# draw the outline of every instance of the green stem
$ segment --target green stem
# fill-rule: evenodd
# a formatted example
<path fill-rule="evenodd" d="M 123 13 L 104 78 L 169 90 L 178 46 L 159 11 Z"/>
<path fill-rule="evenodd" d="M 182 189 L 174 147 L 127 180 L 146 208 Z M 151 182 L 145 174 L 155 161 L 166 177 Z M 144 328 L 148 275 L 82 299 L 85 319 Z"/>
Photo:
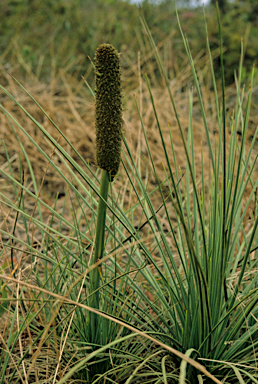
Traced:
<path fill-rule="evenodd" d="M 100 196 L 102 197 L 99 201 L 97 213 L 97 219 L 96 234 L 95 243 L 94 254 L 90 262 L 90 266 L 94 265 L 97 261 L 103 257 L 104 247 L 105 222 L 106 220 L 106 208 L 107 210 L 106 202 L 108 197 L 109 183 L 110 178 L 109 174 L 106 170 L 102 170 L 101 182 L 100 187 Z M 98 289 L 100 285 L 101 273 L 101 268 L 100 266 L 93 269 L 90 273 L 90 291 L 89 306 L 93 308 L 99 309 L 99 293 Z M 97 324 L 98 317 L 95 313 L 89 313 L 89 319 L 90 341 L 96 339 L 96 334 L 98 330 Z"/>

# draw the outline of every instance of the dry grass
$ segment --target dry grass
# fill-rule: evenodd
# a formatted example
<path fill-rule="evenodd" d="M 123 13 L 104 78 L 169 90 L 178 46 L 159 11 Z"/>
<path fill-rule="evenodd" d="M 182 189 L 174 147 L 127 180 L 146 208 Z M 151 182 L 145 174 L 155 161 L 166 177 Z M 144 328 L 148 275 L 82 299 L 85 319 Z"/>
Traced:
<path fill-rule="evenodd" d="M 95 166 L 95 146 L 94 103 L 83 81 L 72 78 L 64 69 L 59 69 L 49 84 L 42 84 L 33 76 L 28 73 L 28 81 L 25 83 L 17 77 L 62 131 L 85 159 Z M 149 171 L 149 182 L 153 185 L 158 185 L 151 170 L 146 147 L 141 129 L 140 121 L 135 104 L 135 99 L 139 106 L 160 180 L 164 180 L 164 167 L 167 169 L 157 126 L 144 77 L 140 70 L 142 63 L 139 56 L 139 63 L 138 68 L 133 67 L 124 78 L 124 108 L 125 134 L 130 147 L 136 158 L 141 154 L 142 172 L 143 178 L 148 167 Z M 177 162 L 183 175 L 186 167 L 186 160 L 179 131 L 167 92 L 163 85 L 159 86 L 153 71 L 148 73 L 152 85 L 152 89 L 164 138 L 170 149 L 170 128 L 172 135 Z M 58 192 L 62 195 L 65 191 L 64 181 L 52 169 L 40 153 L 36 153 L 35 149 L 23 133 L 16 128 L 20 139 L 30 159 L 35 175 L 39 182 L 43 182 L 42 193 L 47 198 L 52 198 Z M 11 94 L 15 96 L 25 109 L 47 129 L 50 134 L 71 154 L 71 149 L 49 121 L 30 98 L 17 85 L 11 76 L 1 67 L 0 78 L 2 83 Z M 196 171 L 199 179 L 201 178 L 201 164 L 203 155 L 204 171 L 204 178 L 209 181 L 209 153 L 204 126 L 200 113 L 196 94 L 194 94 L 193 107 L 193 117 L 195 160 Z M 186 65 L 170 82 L 184 131 L 187 136 L 189 116 L 189 106 L 188 91 L 193 85 L 190 73 L 190 68 Z M 199 70 L 201 87 L 212 144 L 215 145 L 215 136 L 218 132 L 214 95 L 211 91 L 211 80 L 208 75 L 208 57 L 199 60 L 197 56 L 196 65 Z M 13 114 L 36 142 L 47 154 L 52 155 L 52 150 L 40 131 L 36 127 L 6 95 L 1 94 L 2 105 Z M 1 111 L 0 118 L 0 136 L 4 141 L 17 177 L 19 173 L 19 148 L 7 118 Z M 251 113 L 251 123 L 249 131 L 249 137 L 258 123 L 255 104 Z M 232 85 L 226 92 L 229 96 L 228 109 L 229 117 L 234 104 Z M 0 151 L 0 166 L 6 168 L 6 155 L 2 145 Z M 116 182 L 116 187 L 124 186 L 124 172 L 120 166 L 120 173 Z M 29 170 L 24 160 L 23 169 L 25 176 L 25 183 L 30 184 Z M 62 170 L 67 174 L 57 155 L 53 153 L 52 158 L 58 162 Z M 173 155 L 170 151 L 170 162 L 174 168 Z M 257 175 L 257 168 L 253 176 Z"/>
<path fill-rule="evenodd" d="M 28 81 L 23 84 L 81 154 L 95 170 L 95 146 L 94 103 L 83 81 L 73 78 L 64 70 L 59 69 L 49 84 L 43 84 L 28 73 Z M 138 67 L 130 70 L 124 78 L 124 130 L 130 149 L 135 155 L 135 162 L 140 155 L 142 179 L 148 174 L 149 190 L 158 185 L 151 168 L 139 118 L 135 104 L 136 99 L 141 113 L 160 181 L 165 180 L 164 168 L 167 170 L 162 146 L 148 91 L 139 61 Z M 161 83 L 160 87 L 153 71 L 149 75 L 156 106 L 165 141 L 170 149 L 169 161 L 175 171 L 173 155 L 170 145 L 170 129 L 172 134 L 175 153 L 182 177 L 182 183 L 185 182 L 186 159 L 180 135 L 166 89 Z M 29 157 L 39 186 L 41 198 L 51 206 L 54 206 L 56 193 L 60 194 L 56 207 L 57 211 L 62 211 L 64 195 L 66 188 L 64 181 L 49 165 L 41 154 L 37 152 L 26 136 L 17 129 L 18 135 Z M 194 94 L 193 105 L 193 117 L 196 178 L 201 182 L 203 168 L 207 190 L 209 186 L 210 158 L 205 131 L 198 105 L 197 94 Z M 51 123 L 28 96 L 2 68 L 0 75 L 1 82 L 9 92 L 15 96 L 25 109 L 47 129 L 71 155 L 71 149 Z M 178 70 L 175 78 L 170 82 L 185 134 L 187 135 L 189 116 L 189 106 L 188 91 L 192 86 L 190 69 L 187 65 L 183 71 Z M 215 138 L 218 133 L 216 111 L 213 94 L 210 90 L 212 80 L 207 76 L 208 58 L 196 59 L 196 64 L 199 69 L 201 88 L 211 136 L 212 145 L 215 145 Z M 70 177 L 66 169 L 38 129 L 6 95 L 0 94 L 1 101 L 6 110 L 13 114 L 40 147 L 54 159 L 65 174 Z M 0 137 L 4 140 L 13 168 L 15 177 L 20 180 L 19 155 L 20 149 L 7 118 L 1 111 L 0 116 Z M 130 188 L 127 183 L 122 165 L 113 187 L 114 193 L 121 191 L 125 206 L 138 200 L 131 200 Z M 16 213 L 3 205 L 0 212 L 1 228 L 10 233 L 14 224 Z M 14 201 L 18 196 L 14 194 L 11 183 L 0 174 L 1 190 Z M 29 189 L 33 187 L 27 163 L 21 154 L 25 185 Z M 35 231 L 33 225 L 30 229 L 31 243 L 40 249 L 42 239 L 40 233 Z M 254 104 L 251 113 L 251 125 L 248 135 L 252 135 L 253 129 L 258 123 L 258 118 Z M 46 365 L 51 370 L 52 361 L 57 360 L 58 355 L 47 350 L 46 359 L 47 363 L 42 362 L 42 366 Z M 28 196 L 26 200 L 27 211 L 37 215 L 35 200 Z M 0 168 L 8 170 L 4 147 L 0 146 Z M 229 116 L 234 104 L 232 86 L 226 90 L 229 97 L 228 110 Z M 26 234 L 21 222 L 17 223 L 16 236 L 22 239 Z M 17 255 L 17 263 L 24 259 L 23 274 L 29 260 L 27 255 Z M 161 203 L 159 194 L 153 194 L 152 199 L 154 207 L 158 208 Z M 64 214 L 68 220 L 73 221 L 72 212 L 69 205 Z M 49 210 L 43 210 L 44 220 L 49 220 Z M 169 207 L 172 219 L 176 219 L 171 203 Z M 247 188 L 244 198 L 247 202 L 251 188 Z M 6 254 L 4 260 L 10 266 L 10 255 Z M 247 214 L 247 228 L 248 226 L 248 216 L 252 215 L 252 205 Z M 257 164 L 253 176 L 258 178 L 258 169 Z M 30 343 L 30 333 L 25 343 Z M 80 159 L 74 154 L 74 158 L 80 163 Z M 161 222 L 163 212 L 159 212 Z M 1 242 L 7 240 L 2 235 Z M 171 238 L 171 247 L 175 246 Z M 5 328 L 5 320 L 1 325 Z M 165 228 L 168 223 L 163 222 Z M 71 192 L 71 202 L 73 197 Z"/>
<path fill-rule="evenodd" d="M 58 69 L 50 84 L 43 84 L 28 72 L 28 82 L 23 84 L 80 153 L 91 165 L 95 170 L 95 149 L 94 100 L 90 95 L 84 81 L 73 78 L 62 69 Z M 124 127 L 125 135 L 136 162 L 141 163 L 141 173 L 143 180 L 148 173 L 149 191 L 158 185 L 151 167 L 135 102 L 136 100 L 140 110 L 154 160 L 158 176 L 161 181 L 165 179 L 164 169 L 168 171 L 158 129 L 148 91 L 141 68 L 140 55 L 138 68 L 132 68 L 123 79 L 124 99 Z M 181 189 L 185 182 L 186 158 L 173 110 L 165 87 L 159 86 L 153 71 L 148 73 L 163 135 L 169 151 L 169 160 L 175 170 L 172 150 L 170 144 L 170 129 L 172 136 L 179 174 L 182 174 Z M 18 135 L 28 155 L 40 188 L 40 197 L 50 206 L 54 207 L 57 191 L 60 195 L 55 207 L 60 213 L 63 209 L 63 203 L 66 186 L 64 181 L 56 171 L 48 164 L 46 160 L 34 147 L 25 135 L 16 127 Z M 210 173 L 210 159 L 204 126 L 199 109 L 197 95 L 193 96 L 193 125 L 196 175 L 200 188 L 202 175 L 206 181 L 206 189 L 208 192 Z M 60 135 L 52 124 L 29 97 L 2 68 L 0 76 L 1 82 L 11 94 L 13 94 L 26 110 L 43 125 L 46 130 L 72 155 L 70 147 Z M 211 90 L 211 80 L 208 75 L 208 57 L 199 60 L 197 56 L 195 61 L 200 74 L 200 81 L 212 145 L 215 146 L 215 137 L 218 133 L 218 129 L 214 96 Z M 177 72 L 176 77 L 170 82 L 184 131 L 187 137 L 189 117 L 189 91 L 192 86 L 190 68 L 186 65 L 185 69 Z M 20 123 L 47 154 L 52 157 L 66 176 L 70 178 L 67 170 L 41 133 L 34 124 L 7 96 L 1 94 L 2 103 L 6 110 L 13 114 Z M 4 140 L 16 178 L 20 179 L 19 154 L 20 150 L 7 117 L 0 112 L 0 137 Z M 120 172 L 113 186 L 113 193 L 120 193 L 124 207 L 137 202 L 128 185 L 123 168 L 120 165 Z M 1 211 L 1 228 L 10 233 L 17 213 L 2 206 Z M 25 186 L 33 191 L 33 186 L 27 163 L 21 154 Z M 18 198 L 14 193 L 12 185 L 0 174 L 2 190 L 14 200 Z M 71 191 L 70 200 L 62 214 L 72 223 L 72 205 L 76 204 Z M 31 243 L 39 248 L 41 243 L 40 233 L 31 226 Z M 28 195 L 26 199 L 27 211 L 37 216 L 36 202 Z M 227 88 L 229 116 L 234 104 L 234 86 Z M 252 130 L 258 123 L 255 105 L 251 113 L 251 127 L 248 134 L 252 136 Z M 1 168 L 7 170 L 6 154 L 2 145 L 0 151 Z M 151 196 L 154 207 L 158 208 L 161 204 L 160 195 L 157 193 Z M 19 237 L 25 239 L 26 233 L 21 222 L 15 231 L 19 231 Z M 177 223 L 172 203 L 168 205 L 172 220 Z M 135 213 L 135 226 L 140 222 L 141 213 L 140 208 Z M 159 215 L 164 227 L 169 228 L 166 219 L 162 217 L 164 212 L 162 208 Z M 247 227 L 254 206 L 250 205 L 246 218 Z M 44 221 L 49 219 L 50 212 L 43 208 Z M 251 187 L 246 189 L 244 198 L 247 202 Z M 253 176 L 258 177 L 258 167 L 256 166 Z M 164 194 L 168 196 L 168 188 L 164 185 Z M 143 232 L 146 236 L 148 232 L 146 227 Z M 73 157 L 80 163 L 75 153 Z M 171 238 L 171 247 L 175 247 Z M 69 228 L 63 228 L 64 233 Z"/>

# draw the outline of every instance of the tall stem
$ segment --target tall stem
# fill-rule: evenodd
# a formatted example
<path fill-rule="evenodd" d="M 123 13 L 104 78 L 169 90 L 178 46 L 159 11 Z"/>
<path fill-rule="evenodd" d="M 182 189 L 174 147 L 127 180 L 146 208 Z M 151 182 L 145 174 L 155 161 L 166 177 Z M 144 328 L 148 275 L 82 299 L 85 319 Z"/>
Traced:
<path fill-rule="evenodd" d="M 94 253 L 92 259 L 91 257 L 90 266 L 94 265 L 97 261 L 103 257 L 104 247 L 105 224 L 106 218 L 106 211 L 107 207 L 105 201 L 107 201 L 108 196 L 109 184 L 110 176 L 106 170 L 102 170 L 101 182 L 100 187 L 100 194 L 103 199 L 100 198 L 97 211 L 97 219 L 96 234 L 94 248 Z M 101 275 L 101 266 L 100 266 L 93 269 L 90 273 L 90 292 L 89 305 L 94 308 L 99 309 L 99 290 Z M 93 313 L 90 313 L 89 318 L 90 339 L 93 341 L 94 339 L 98 340 L 96 336 L 99 331 L 97 325 L 97 315 Z"/>

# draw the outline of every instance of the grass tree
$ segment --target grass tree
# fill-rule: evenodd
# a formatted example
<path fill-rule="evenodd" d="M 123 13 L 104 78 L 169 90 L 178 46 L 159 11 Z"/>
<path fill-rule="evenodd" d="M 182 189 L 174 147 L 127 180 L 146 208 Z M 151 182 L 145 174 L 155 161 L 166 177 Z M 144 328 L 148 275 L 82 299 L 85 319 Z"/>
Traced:
<path fill-rule="evenodd" d="M 243 50 L 235 85 L 234 108 L 231 115 L 227 116 L 227 99 L 224 79 L 222 35 L 219 22 L 221 82 L 216 81 L 206 30 L 212 94 L 214 105 L 217 136 L 213 134 L 207 114 L 203 92 L 187 40 L 179 26 L 191 70 L 193 90 L 189 90 L 187 130 L 183 128 L 172 87 L 148 26 L 142 17 L 142 22 L 166 86 L 171 119 L 176 127 L 161 122 L 155 91 L 146 75 L 145 82 L 153 118 L 163 172 L 158 174 L 158 167 L 141 111 L 135 98 L 142 138 L 135 155 L 122 131 L 122 115 L 119 55 L 111 45 L 103 44 L 97 49 L 94 62 L 96 90 L 94 94 L 97 144 L 96 153 L 98 169 L 94 170 L 35 99 L 18 83 L 52 125 L 64 141 L 64 146 L 2 85 L 1 90 L 32 122 L 49 144 L 51 155 L 31 136 L 13 113 L 1 106 L 30 172 L 30 185 L 24 179 L 20 160 L 20 174 L 15 178 L 11 158 L 6 150 L 6 166 L 1 172 L 14 190 L 14 199 L 0 191 L 1 203 L 8 211 L 5 224 L 13 214 L 12 231 L 0 230 L 5 239 L 1 255 L 10 255 L 13 265 L 15 252 L 31 258 L 22 271 L 12 265 L 12 277 L 0 271 L 2 298 L 0 316 L 7 318 L 0 357 L 0 383 L 29 382 L 33 373 L 38 378 L 61 383 L 77 381 L 89 383 L 113 382 L 130 384 L 134 382 L 151 383 L 248 383 L 258 383 L 256 366 L 258 349 L 257 332 L 258 301 L 257 270 L 257 192 L 258 183 L 255 171 L 257 155 L 254 151 L 257 129 L 250 144 L 246 143 L 251 105 L 253 77 L 246 93 L 241 83 Z M 18 129 L 62 179 L 68 189 L 61 209 L 58 205 L 58 197 L 49 202 L 42 198 L 30 159 L 18 134 Z M 194 138 L 194 108 L 198 104 L 198 127 L 204 126 L 205 138 L 201 151 L 197 154 Z M 176 153 L 175 128 L 179 134 L 185 163 L 183 172 L 179 167 Z M 122 160 L 123 189 L 116 189 L 112 183 Z M 149 164 L 142 172 L 142 144 Z M 35 232 L 40 239 L 39 250 L 33 241 Z M 154 194 L 159 195 L 159 207 L 152 202 Z M 201 177 L 197 173 L 197 157 L 201 166 Z M 204 145 L 209 153 L 205 162 Z M 39 364 L 46 355 L 47 362 Z M 33 201 L 33 210 L 27 202 Z M 67 220 L 68 209 L 72 219 Z M 45 209 L 49 216 L 44 219 Z M 193 91 L 196 95 L 194 106 Z"/>
<path fill-rule="evenodd" d="M 121 82 L 120 60 L 117 52 L 113 46 L 109 44 L 102 44 L 97 49 L 94 62 L 95 66 L 95 110 L 96 132 L 96 155 L 97 165 L 102 169 L 102 173 L 100 187 L 100 199 L 98 204 L 97 217 L 96 234 L 93 257 L 91 258 L 90 265 L 93 265 L 103 258 L 105 232 L 106 212 L 109 187 L 109 183 L 113 181 L 118 171 L 120 162 L 121 152 L 122 130 L 122 105 Z M 91 307 L 99 309 L 99 287 L 102 276 L 101 269 L 101 265 L 90 272 L 90 295 L 89 304 Z M 90 312 L 89 317 L 89 338 L 93 343 L 99 339 L 99 335 L 102 331 L 99 326 L 98 316 Z"/>

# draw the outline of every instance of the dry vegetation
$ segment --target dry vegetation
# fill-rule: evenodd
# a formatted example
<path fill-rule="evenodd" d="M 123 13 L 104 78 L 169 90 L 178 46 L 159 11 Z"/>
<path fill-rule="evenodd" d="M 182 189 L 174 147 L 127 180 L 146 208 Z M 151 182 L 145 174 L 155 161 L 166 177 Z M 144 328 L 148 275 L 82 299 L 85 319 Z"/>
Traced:
<path fill-rule="evenodd" d="M 170 132 L 173 138 L 174 149 L 178 167 L 177 171 L 182 174 L 181 189 L 185 184 L 186 158 L 173 110 L 165 87 L 157 74 L 158 70 L 153 65 L 154 54 L 150 50 L 148 57 L 151 63 L 146 65 L 146 57 L 142 60 L 138 55 L 138 65 L 133 66 L 123 74 L 124 106 L 124 133 L 141 171 L 142 179 L 147 180 L 149 192 L 158 185 L 151 167 L 142 131 L 142 127 L 136 105 L 137 101 L 155 163 L 159 181 L 164 181 L 167 169 L 161 141 L 142 67 L 143 62 L 150 82 L 159 119 L 165 141 L 170 149 L 170 162 L 175 172 L 173 152 L 170 143 Z M 44 83 L 27 68 L 26 80 L 16 77 L 62 131 L 82 156 L 96 170 L 95 155 L 94 101 L 90 94 L 83 79 L 72 77 L 67 70 L 60 68 L 50 70 L 50 82 Z M 72 191 L 70 195 L 70 202 L 64 207 L 66 185 L 63 179 L 46 161 L 43 155 L 37 151 L 25 135 L 15 126 L 16 138 L 11 123 L 5 114 L 0 112 L 0 136 L 5 143 L 0 148 L 0 168 L 8 172 L 7 152 L 16 178 L 21 181 L 30 191 L 34 189 L 28 165 L 16 139 L 19 138 L 29 158 L 40 188 L 39 193 L 42 200 L 62 213 L 68 221 L 73 222 L 72 200 L 76 207 Z M 16 83 L 10 74 L 1 67 L 0 82 L 19 102 L 82 166 L 81 160 L 72 152 L 71 148 L 60 135 L 52 124 L 29 97 Z M 208 191 L 210 180 L 210 159 L 204 126 L 197 96 L 194 92 L 193 99 L 193 120 L 195 163 L 198 184 L 204 178 Z M 218 127 L 215 100 L 209 75 L 209 57 L 195 58 L 212 144 L 215 148 L 218 137 Z M 179 113 L 184 132 L 187 138 L 189 119 L 189 91 L 193 85 L 190 67 L 186 64 L 183 69 L 173 68 L 175 75 L 171 82 L 171 87 Z M 17 119 L 35 141 L 55 162 L 70 180 L 70 175 L 58 156 L 35 125 L 2 91 L 0 95 L 2 105 Z M 124 169 L 121 164 L 119 173 L 113 185 L 113 193 L 125 202 L 123 204 L 126 209 L 134 201 L 131 194 L 131 188 L 127 183 Z M 1 229 L 11 233 L 17 213 L 1 204 L 0 219 Z M 11 183 L 0 173 L 1 191 L 13 201 L 19 199 L 20 191 L 15 192 Z M 228 103 L 227 108 L 229 122 L 233 113 L 235 89 L 233 84 L 226 89 Z M 251 110 L 248 144 L 258 123 L 257 106 L 253 104 Z M 40 250 L 41 244 L 41 236 L 31 225 L 31 243 Z M 28 205 L 27 211 L 37 217 L 36 201 L 28 196 L 24 199 Z M 15 236 L 26 239 L 26 232 L 19 221 Z M 152 194 L 153 205 L 156 209 L 161 205 L 160 194 Z M 246 218 L 246 229 L 248 229 L 248 220 L 253 216 L 254 206 L 250 205 Z M 49 370 L 56 357 L 55 353 L 49 357 Z M 163 209 L 158 214 L 165 229 L 168 223 L 162 221 Z M 253 173 L 254 180 L 258 177 L 258 168 L 257 163 Z M 93 74 L 90 68 L 84 76 L 88 80 Z M 44 220 L 48 221 L 49 210 L 43 211 Z M 245 191 L 244 198 L 247 202 L 251 187 Z M 170 203 L 171 218 L 175 221 L 175 214 Z M 28 258 L 25 262 L 23 273 L 25 277 Z M 134 218 L 135 222 L 139 221 L 140 211 Z M 168 196 L 168 190 L 164 184 L 164 195 Z M 253 159 L 257 152 L 257 144 L 253 151 Z M 122 61 L 127 59 L 126 53 L 122 54 Z M 10 255 L 5 254 L 5 261 L 10 259 Z M 58 192 L 59 198 L 54 201 Z M 2 235 L 1 242 L 6 240 Z M 89 210 L 89 220 L 92 215 Z M 69 231 L 64 226 L 63 231 Z M 171 247 L 175 246 L 171 240 Z M 238 138 L 241 140 L 241 131 Z M 28 339 L 32 336 L 28 333 Z"/>
<path fill-rule="evenodd" d="M 95 138 L 94 115 L 94 100 L 90 95 L 83 79 L 74 78 L 61 68 L 56 71 L 55 75 L 51 74 L 51 81 L 48 85 L 41 82 L 29 72 L 25 83 L 18 76 L 16 77 L 62 131 L 86 161 L 95 167 Z M 151 169 L 144 140 L 140 121 L 136 106 L 137 102 L 145 126 L 150 147 L 153 153 L 160 181 L 164 180 L 164 166 L 166 168 L 163 151 L 154 114 L 144 76 L 141 70 L 141 60 L 139 55 L 138 67 L 132 67 L 123 78 L 124 100 L 124 132 L 131 149 L 135 154 L 136 158 L 141 154 L 141 169 L 143 179 L 148 168 L 148 179 L 152 186 L 157 185 L 154 174 Z M 183 182 L 186 166 L 186 160 L 179 131 L 166 88 L 157 80 L 152 63 L 146 73 L 153 85 L 152 90 L 160 123 L 166 143 L 170 143 L 170 131 L 173 138 L 175 152 Z M 44 158 L 34 147 L 20 130 L 15 126 L 18 135 L 28 155 L 37 179 L 42 185 L 41 195 L 46 199 L 52 198 L 58 193 L 62 196 L 66 190 L 62 178 L 49 166 Z M 1 68 L 1 82 L 11 94 L 15 96 L 22 106 L 53 135 L 66 150 L 71 154 L 71 148 L 60 135 L 52 124 L 23 90 L 16 83 L 10 74 Z M 197 95 L 193 96 L 193 115 L 195 162 L 197 175 L 201 179 L 202 161 L 204 165 L 204 177 L 207 181 L 207 188 L 209 177 L 209 153 L 204 126 L 200 111 Z M 212 141 L 214 147 L 218 130 L 214 95 L 211 89 L 211 78 L 207 75 L 209 64 L 207 56 L 199 60 L 197 56 L 195 63 L 198 70 L 206 115 Z M 193 85 L 190 68 L 187 64 L 182 72 L 178 70 L 176 75 L 171 82 L 171 88 L 178 108 L 181 121 L 186 137 L 188 132 L 189 116 L 189 91 Z M 25 183 L 28 187 L 31 182 L 29 170 L 21 152 L 7 116 L 0 113 L 0 135 L 3 140 L 15 171 L 15 177 L 19 179 L 19 153 L 22 160 L 22 170 L 25 175 Z M 65 171 L 65 167 L 53 152 L 43 135 L 29 118 L 5 95 L 1 93 L 1 100 L 4 107 L 12 113 L 41 148 L 60 164 L 61 169 Z M 250 119 L 250 125 L 247 143 L 251 139 L 258 122 L 257 107 L 253 102 Z M 227 106 L 228 120 L 233 112 L 235 84 L 227 88 L 227 97 L 229 101 Z M 115 188 L 124 187 L 124 173 L 121 165 Z M 2 170 L 7 168 L 5 148 L 1 146 L 0 153 Z M 172 149 L 170 155 L 170 163 L 174 163 Z M 92 72 L 88 71 L 87 76 L 92 77 Z M 253 176 L 258 174 L 257 168 Z M 254 156 L 257 149 L 255 145 Z M 160 206 L 158 201 L 155 206 Z M 241 132 L 238 139 L 241 140 Z M 81 161 L 73 155 L 76 160 Z"/>
<path fill-rule="evenodd" d="M 95 145 L 94 102 L 83 80 L 72 77 L 62 69 L 59 69 L 48 85 L 40 82 L 28 72 L 26 84 L 21 83 L 62 131 L 86 161 L 95 169 Z M 141 71 L 140 59 L 139 65 L 126 72 L 129 77 L 123 77 L 124 101 L 124 131 L 131 150 L 135 155 L 136 164 L 140 160 L 142 179 L 148 178 L 149 192 L 158 185 L 153 172 L 144 139 L 140 120 L 136 105 L 137 102 L 146 131 L 155 164 L 158 177 L 161 182 L 165 180 L 165 170 L 168 171 L 160 137 L 144 75 Z M 29 158 L 39 185 L 41 199 L 64 214 L 67 220 L 72 222 L 72 205 L 77 206 L 72 192 L 70 192 L 70 202 L 64 210 L 64 198 L 66 187 L 64 180 L 47 162 L 43 155 L 37 151 L 25 135 L 15 126 L 18 136 Z M 173 138 L 174 150 L 179 172 L 182 176 L 181 187 L 185 184 L 186 159 L 179 131 L 165 86 L 159 85 L 154 73 L 153 64 L 150 64 L 148 76 L 154 85 L 152 90 L 159 119 L 166 144 L 170 147 L 170 131 Z M 206 181 L 206 191 L 209 187 L 210 167 L 210 159 L 206 136 L 197 96 L 193 94 L 193 124 L 196 174 L 199 185 L 203 176 Z M 74 154 L 69 146 L 34 102 L 16 83 L 12 77 L 2 67 L 1 78 L 7 89 L 35 119 L 41 123 L 56 140 L 82 165 L 80 159 Z M 24 185 L 29 189 L 34 190 L 28 166 L 20 149 L 7 116 L 0 113 L 0 134 L 12 163 L 15 178 L 21 180 L 21 172 L 24 172 Z M 189 118 L 189 90 L 192 86 L 190 67 L 186 65 L 184 71 L 178 71 L 176 77 L 170 82 L 186 138 L 187 137 Z M 211 79 L 206 75 L 209 66 L 208 57 L 195 60 L 199 72 L 206 116 L 211 134 L 212 145 L 215 146 L 218 129 L 214 96 L 211 90 Z M 12 113 L 41 148 L 54 160 L 70 180 L 69 174 L 56 153 L 52 149 L 44 136 L 35 125 L 7 96 L 1 95 L 3 106 Z M 137 201 L 131 195 L 124 170 L 122 164 L 112 190 L 122 197 L 124 208 Z M 2 206 L 2 229 L 10 231 L 14 223 L 16 214 Z M 1 190 L 10 193 L 10 199 L 17 200 L 12 186 L 1 173 Z M 234 85 L 227 88 L 228 104 L 228 120 L 234 108 Z M 254 104 L 251 113 L 250 138 L 258 122 L 257 108 Z M 35 200 L 28 195 L 26 201 L 28 212 L 37 216 Z M 39 233 L 31 228 L 31 243 L 40 248 L 41 238 Z M 4 145 L 0 148 L 1 168 L 7 171 L 8 167 Z M 162 202 L 158 192 L 152 195 L 153 206 L 158 209 Z M 250 228 L 248 223 L 254 212 L 254 204 L 249 207 L 246 217 L 246 229 Z M 136 226 L 142 221 L 140 208 L 134 218 Z M 166 231 L 168 224 L 163 218 L 164 208 L 158 214 Z M 169 211 L 175 224 L 176 218 L 172 203 L 169 203 Z M 21 223 L 19 229 L 19 237 L 25 239 L 26 233 Z M 174 156 L 171 148 L 169 160 L 174 170 Z M 48 221 L 50 213 L 47 209 L 43 210 L 44 220 Z M 245 191 L 244 200 L 248 201 L 251 185 Z M 163 190 L 165 197 L 170 193 L 165 184 Z M 258 166 L 252 175 L 258 178 Z M 253 158 L 257 153 L 257 145 L 253 151 Z M 145 226 L 143 232 L 146 236 L 149 232 Z M 174 243 L 171 237 L 170 244 L 174 250 Z M 94 76 L 89 70 L 87 76 Z M 90 218 L 92 213 L 86 211 Z M 64 233 L 69 229 L 64 227 Z M 57 192 L 59 196 L 56 203 Z"/>

